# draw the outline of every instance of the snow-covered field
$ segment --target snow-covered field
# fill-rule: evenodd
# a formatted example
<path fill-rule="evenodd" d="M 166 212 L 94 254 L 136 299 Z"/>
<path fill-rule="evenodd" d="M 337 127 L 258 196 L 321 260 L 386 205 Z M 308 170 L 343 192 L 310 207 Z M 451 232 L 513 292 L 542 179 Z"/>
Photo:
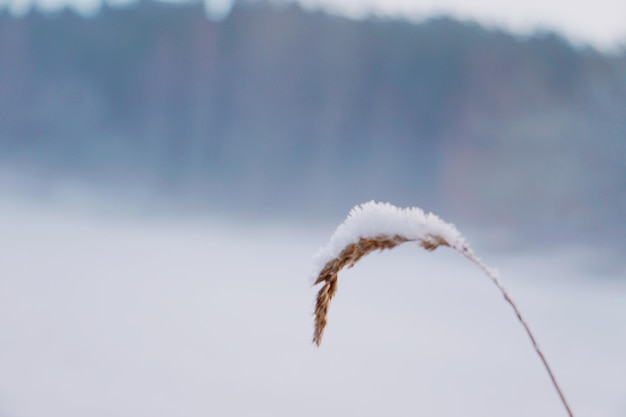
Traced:
<path fill-rule="evenodd" d="M 165 221 L 108 216 L 90 216 L 70 210 L 36 209 L 0 201 L 0 417 L 159 417 L 232 416 L 241 417 L 378 416 L 550 417 L 566 415 L 547 375 L 513 312 L 486 276 L 456 252 L 442 248 L 430 254 L 409 243 L 385 253 L 371 255 L 340 275 L 338 294 L 332 305 L 322 348 L 311 345 L 315 291 L 310 284 L 312 257 L 325 242 L 342 218 L 325 230 L 211 220 Z M 551 253 L 489 254 L 474 243 L 474 250 L 490 265 L 495 266 L 536 333 L 577 417 L 622 417 L 626 415 L 626 278 L 623 272 L 595 272 L 582 268 L 577 252 L 562 250 Z"/>

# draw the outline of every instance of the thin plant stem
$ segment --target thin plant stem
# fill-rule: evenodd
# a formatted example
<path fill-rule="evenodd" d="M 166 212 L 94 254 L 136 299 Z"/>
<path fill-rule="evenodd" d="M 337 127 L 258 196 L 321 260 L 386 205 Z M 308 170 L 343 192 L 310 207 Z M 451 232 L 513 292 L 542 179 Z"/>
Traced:
<path fill-rule="evenodd" d="M 315 311 L 315 331 L 313 340 L 316 345 L 320 345 L 323 334 L 327 321 L 328 307 L 337 290 L 338 272 L 345 267 L 349 268 L 353 266 L 364 256 L 376 250 L 390 249 L 405 242 L 416 241 L 399 235 L 391 236 L 380 235 L 369 238 L 361 238 L 358 242 L 350 244 L 343 249 L 338 257 L 328 262 L 319 274 L 315 284 L 324 284 L 318 293 Z M 496 271 L 484 264 L 467 245 L 451 245 L 441 237 L 430 236 L 426 239 L 417 240 L 424 249 L 431 251 L 440 246 L 448 246 L 459 252 L 465 257 L 480 268 L 492 281 L 498 288 L 504 298 L 513 309 L 519 321 L 524 328 L 544 366 L 548 373 L 552 383 L 558 394 L 569 417 L 575 417 L 544 354 L 539 346 L 533 333 L 514 301 L 500 280 Z"/>
<path fill-rule="evenodd" d="M 492 269 L 487 266 L 467 248 L 459 251 L 468 259 L 478 266 L 493 282 L 498 288 L 505 299 L 513 309 L 519 321 L 523 326 L 536 352 L 540 358 L 544 366 L 548 373 L 553 385 L 557 392 L 565 409 L 570 417 L 574 417 L 573 413 L 565 397 L 549 364 L 528 324 L 522 315 L 516 304 L 506 289 L 501 282 L 497 274 Z"/>

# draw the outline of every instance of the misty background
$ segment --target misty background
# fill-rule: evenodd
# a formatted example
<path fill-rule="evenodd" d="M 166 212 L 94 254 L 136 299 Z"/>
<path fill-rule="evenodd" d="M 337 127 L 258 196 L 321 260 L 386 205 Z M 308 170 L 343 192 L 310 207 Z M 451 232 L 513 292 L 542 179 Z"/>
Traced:
<path fill-rule="evenodd" d="M 378 19 L 356 21 L 300 9 L 296 4 L 273 8 L 264 3 L 237 3 L 229 16 L 221 22 L 209 22 L 200 3 L 175 5 L 144 1 L 124 7 L 103 6 L 99 13 L 88 19 L 67 8 L 47 15 L 34 10 L 18 18 L 5 11 L 0 16 L 0 183 L 4 190 L 48 197 L 74 189 L 132 204 L 162 202 L 177 209 L 213 210 L 306 221 L 315 218 L 341 219 L 352 205 L 372 199 L 391 201 L 399 205 L 417 205 L 463 224 L 494 229 L 535 242 L 580 240 L 625 247 L 626 180 L 626 52 L 603 53 L 588 47 L 575 47 L 556 34 L 547 32 L 523 37 L 440 16 L 419 23 Z"/>
<path fill-rule="evenodd" d="M 375 17 L 351 19 L 288 3 L 256 1 L 224 2 L 213 14 L 200 2 L 170 4 L 144 0 L 127 4 L 106 3 L 85 16 L 72 9 L 36 7 L 12 14 L 9 7 L 0 8 L 0 417 L 341 416 L 462 416 L 553 417 L 564 412 L 522 329 L 489 281 L 445 248 L 429 254 L 408 245 L 366 259 L 342 275 L 322 348 L 311 347 L 314 290 L 310 281 L 311 258 L 354 205 L 373 199 L 435 212 L 458 227 L 486 263 L 497 268 L 534 330 L 577 416 L 622 417 L 626 414 L 626 263 L 626 48 L 596 49 L 544 29 L 524 35 L 439 14 L 418 20 Z"/>

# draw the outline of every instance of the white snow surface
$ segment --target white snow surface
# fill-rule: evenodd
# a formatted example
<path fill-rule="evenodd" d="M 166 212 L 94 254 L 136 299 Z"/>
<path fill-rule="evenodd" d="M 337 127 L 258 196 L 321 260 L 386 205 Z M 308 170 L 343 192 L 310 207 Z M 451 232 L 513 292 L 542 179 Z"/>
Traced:
<path fill-rule="evenodd" d="M 0 200 L 0 417 L 204 417 L 208 416 L 337 417 L 463 416 L 552 417 L 565 415 L 557 394 L 522 328 L 496 289 L 462 257 L 448 249 L 428 253 L 403 244 L 383 256 L 369 256 L 344 275 L 321 349 L 311 344 L 315 291 L 306 280 L 313 251 L 329 234 L 312 227 L 298 228 L 291 224 L 235 223 L 223 218 L 193 219 L 127 218 L 16 204 Z M 539 251 L 485 252 L 491 262 L 499 267 L 553 368 L 576 416 L 625 417 L 626 409 L 626 270 L 596 270 L 585 268 L 585 253 L 571 248 L 543 248 Z"/>
<path fill-rule="evenodd" d="M 463 250 L 467 245 L 464 238 L 454 225 L 446 222 L 433 213 L 426 213 L 419 207 L 400 208 L 388 203 L 372 201 L 353 207 L 344 222 L 340 224 L 326 245 L 318 251 L 314 258 L 315 278 L 327 262 L 338 257 L 343 249 L 349 244 L 358 242 L 360 238 L 374 237 L 384 235 L 392 236 L 399 235 L 415 241 L 426 240 L 434 236 L 439 236 L 446 240 L 452 247 L 458 250 Z"/>

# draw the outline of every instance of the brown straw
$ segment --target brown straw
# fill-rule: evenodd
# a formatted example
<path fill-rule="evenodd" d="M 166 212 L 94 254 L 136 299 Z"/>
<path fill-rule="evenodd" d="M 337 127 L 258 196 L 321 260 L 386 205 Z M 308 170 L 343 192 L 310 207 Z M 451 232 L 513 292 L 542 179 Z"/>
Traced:
<path fill-rule="evenodd" d="M 327 322 L 329 305 L 337 290 L 338 273 L 345 267 L 350 268 L 356 264 L 362 257 L 374 251 L 379 250 L 391 249 L 405 242 L 416 241 L 425 249 L 431 251 L 440 246 L 447 246 L 455 249 L 485 272 L 498 288 L 506 300 L 513 309 L 518 319 L 523 326 L 543 364 L 569 416 L 573 417 L 573 413 L 554 375 L 529 326 L 521 314 L 515 303 L 501 282 L 496 272 L 484 264 L 472 251 L 466 244 L 462 243 L 453 244 L 440 235 L 429 234 L 420 239 L 410 238 L 397 234 L 391 236 L 383 234 L 371 237 L 362 237 L 355 243 L 350 243 L 342 250 L 338 256 L 325 264 L 313 285 L 323 284 L 317 295 L 315 310 L 315 325 L 313 341 L 319 347 Z"/>

